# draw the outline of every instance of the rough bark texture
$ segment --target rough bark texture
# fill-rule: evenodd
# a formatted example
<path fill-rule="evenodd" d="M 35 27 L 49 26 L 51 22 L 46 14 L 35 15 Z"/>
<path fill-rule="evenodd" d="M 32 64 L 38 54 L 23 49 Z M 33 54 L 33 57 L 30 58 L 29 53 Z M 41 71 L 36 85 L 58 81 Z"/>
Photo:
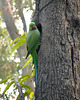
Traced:
<path fill-rule="evenodd" d="M 79 11 L 79 0 L 53 0 L 52 3 L 51 3 L 40 12 L 38 17 L 37 20 L 35 19 L 34 18 L 35 22 L 38 20 L 38 23 L 41 23 L 42 27 L 42 36 L 40 50 L 38 56 L 38 80 L 36 88 L 35 97 L 36 99 L 34 100 L 80 100 L 80 70 L 79 65 L 80 67 L 79 56 L 80 38 L 79 27 L 80 27 L 78 22 L 79 22 L 79 16 L 80 17 L 78 13 Z M 36 0 L 36 12 L 38 12 L 45 4 L 51 0 Z M 76 22 L 75 18 L 76 19 L 78 20 L 77 22 Z"/>

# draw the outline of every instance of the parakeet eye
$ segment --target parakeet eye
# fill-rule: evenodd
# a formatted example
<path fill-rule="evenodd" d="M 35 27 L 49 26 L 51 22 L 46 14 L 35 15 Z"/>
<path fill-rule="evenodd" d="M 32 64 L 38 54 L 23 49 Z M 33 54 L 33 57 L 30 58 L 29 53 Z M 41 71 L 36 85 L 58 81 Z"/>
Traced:
<path fill-rule="evenodd" d="M 33 24 L 32 29 L 35 29 L 35 26 Z"/>

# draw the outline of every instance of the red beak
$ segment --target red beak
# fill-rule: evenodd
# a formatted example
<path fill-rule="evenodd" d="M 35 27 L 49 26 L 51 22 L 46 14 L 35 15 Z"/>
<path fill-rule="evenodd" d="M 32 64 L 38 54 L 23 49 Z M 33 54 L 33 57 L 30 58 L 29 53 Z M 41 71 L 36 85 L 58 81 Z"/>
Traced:
<path fill-rule="evenodd" d="M 32 29 L 35 29 L 35 26 L 33 24 Z"/>

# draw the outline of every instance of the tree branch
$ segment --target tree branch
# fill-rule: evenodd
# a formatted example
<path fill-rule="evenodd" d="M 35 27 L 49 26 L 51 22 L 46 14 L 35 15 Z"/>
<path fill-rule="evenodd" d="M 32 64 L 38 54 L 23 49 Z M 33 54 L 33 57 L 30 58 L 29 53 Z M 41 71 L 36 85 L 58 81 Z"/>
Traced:
<path fill-rule="evenodd" d="M 19 0 L 17 2 L 17 7 L 19 10 L 19 15 L 21 18 L 23 24 L 23 28 L 24 32 L 27 32 L 27 28 L 25 18 L 23 12 L 23 8 L 21 8 L 22 2 L 23 1 Z"/>
<path fill-rule="evenodd" d="M 9 100 L 7 96 L 7 94 L 5 94 L 6 100 Z"/>
<path fill-rule="evenodd" d="M 16 77 L 14 77 L 15 82 L 17 86 L 19 94 L 19 100 L 26 100 L 24 98 L 24 94 L 23 94 L 21 86 L 18 81 Z"/>

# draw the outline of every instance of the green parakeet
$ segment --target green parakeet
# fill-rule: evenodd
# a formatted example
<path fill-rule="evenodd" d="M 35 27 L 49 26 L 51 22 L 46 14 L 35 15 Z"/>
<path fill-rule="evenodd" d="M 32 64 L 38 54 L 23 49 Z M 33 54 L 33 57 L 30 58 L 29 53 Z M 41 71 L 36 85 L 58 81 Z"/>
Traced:
<path fill-rule="evenodd" d="M 35 23 L 33 22 L 31 22 L 29 26 L 29 31 L 26 37 L 27 48 L 28 52 L 26 58 L 31 54 L 33 59 L 33 62 L 35 67 L 36 79 L 36 84 L 37 82 L 37 73 L 38 63 L 38 59 L 37 50 L 39 46 L 40 37 L 40 33 Z"/>

